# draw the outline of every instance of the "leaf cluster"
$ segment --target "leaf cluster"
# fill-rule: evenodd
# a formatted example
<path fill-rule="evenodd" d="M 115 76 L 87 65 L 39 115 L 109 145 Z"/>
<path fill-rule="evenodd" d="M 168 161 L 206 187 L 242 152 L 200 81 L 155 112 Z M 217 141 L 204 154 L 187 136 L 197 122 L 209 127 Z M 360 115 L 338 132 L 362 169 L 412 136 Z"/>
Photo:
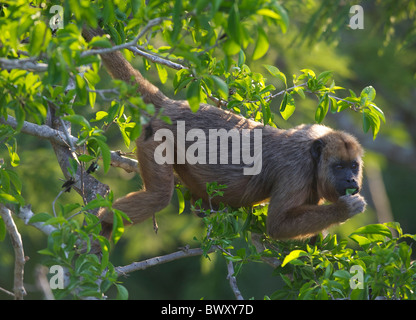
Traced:
<path fill-rule="evenodd" d="M 46 248 L 38 252 L 47 257 L 44 263 L 49 266 L 58 265 L 66 269 L 66 276 L 64 289 L 54 290 L 56 299 L 61 299 L 69 297 L 79 299 L 90 297 L 101 299 L 106 298 L 105 294 L 113 284 L 118 290 L 117 299 L 127 299 L 128 295 L 127 291 L 117 280 L 117 275 L 113 266 L 109 259 L 109 255 L 111 243 L 108 239 L 100 234 L 101 224 L 98 218 L 88 211 L 98 208 L 107 207 L 111 209 L 112 195 L 107 199 L 99 197 L 81 208 L 78 204 L 61 205 L 57 216 L 52 216 L 47 213 L 41 213 L 34 215 L 28 223 L 40 222 L 44 225 L 50 225 L 57 228 L 48 237 Z M 129 220 L 121 211 L 113 209 L 113 227 L 112 242 L 117 243 L 124 231 L 123 218 Z M 73 217 L 83 213 L 83 222 Z M 97 255 L 97 248 L 100 249 L 101 254 Z"/>
<path fill-rule="evenodd" d="M 271 295 L 271 299 L 320 299 L 324 300 L 333 299 L 371 300 L 376 299 L 416 299 L 414 289 L 416 282 L 416 265 L 411 260 L 412 249 L 408 242 L 416 240 L 414 235 L 404 234 L 398 223 L 368 225 L 358 229 L 349 236 L 360 246 L 359 250 L 347 247 L 347 239 L 338 241 L 336 235 L 320 236 L 314 245 L 307 244 L 293 250 L 284 257 L 282 265 L 274 272 L 281 277 L 285 283 L 284 287 Z M 399 235 L 395 238 L 389 228 L 393 229 Z"/>

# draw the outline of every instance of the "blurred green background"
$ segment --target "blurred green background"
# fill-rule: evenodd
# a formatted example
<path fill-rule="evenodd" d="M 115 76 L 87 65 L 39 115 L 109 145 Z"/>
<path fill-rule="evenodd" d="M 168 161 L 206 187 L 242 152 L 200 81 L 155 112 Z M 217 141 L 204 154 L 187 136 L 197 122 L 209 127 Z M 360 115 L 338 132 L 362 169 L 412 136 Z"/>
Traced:
<path fill-rule="evenodd" d="M 247 63 L 253 71 L 266 74 L 263 64 L 275 65 L 286 74 L 290 84 L 291 74 L 299 74 L 300 69 L 309 68 L 318 73 L 327 70 L 332 70 L 337 85 L 352 88 L 358 95 L 366 85 L 372 85 L 377 91 L 376 103 L 385 113 L 388 124 L 382 125 L 380 135 L 373 141 L 371 133 L 362 134 L 360 115 L 352 111 L 328 116 L 323 124 L 354 133 L 365 147 L 365 175 L 363 193 L 369 204 L 366 212 L 331 230 L 345 237 L 356 228 L 365 224 L 390 221 L 398 221 L 406 233 L 416 233 L 416 108 L 413 101 L 416 97 L 416 47 L 413 41 L 416 37 L 415 27 L 415 3 L 407 1 L 363 1 L 364 15 L 364 30 L 353 30 L 348 27 L 350 5 L 342 5 L 337 1 L 284 1 L 284 5 L 291 18 L 288 33 L 283 35 L 279 30 L 268 29 L 270 49 L 264 58 L 254 62 L 247 52 Z M 127 288 L 131 299 L 234 299 L 233 294 L 226 279 L 227 271 L 225 260 L 212 253 L 210 260 L 200 257 L 188 258 L 134 273 L 121 280 Z M 112 253 L 112 263 L 117 266 L 172 252 L 186 245 L 197 246 L 193 238 L 203 235 L 202 221 L 187 210 L 178 217 L 175 196 L 172 204 L 157 216 L 159 231 L 156 235 L 152 227 L 152 221 L 128 228 L 122 239 Z M 23 195 L 36 212 L 51 212 L 51 204 L 62 184 L 63 175 L 59 168 L 53 151 L 48 142 L 42 141 L 23 134 L 18 140 L 21 163 L 17 170 L 24 182 Z M 253 263 L 244 266 L 237 279 L 244 298 L 262 299 L 265 294 L 270 294 L 278 288 L 280 278 L 273 276 L 273 269 L 266 265 Z M 17 221 L 22 234 L 25 252 L 30 258 L 25 267 L 27 299 L 41 298 L 34 285 L 34 269 L 43 259 L 36 252 L 46 246 L 46 238 L 40 232 Z M 101 181 L 109 185 L 117 197 L 137 189 L 141 179 L 136 175 L 126 173 L 122 170 L 111 168 L 106 176 L 100 169 L 95 175 Z M 275 121 L 279 127 L 288 128 L 301 123 L 313 123 L 317 100 L 308 99 L 297 99 L 297 110 L 287 123 L 276 114 Z M 7 236 L 5 241 L 0 244 L 0 287 L 12 288 L 14 254 Z M 113 150 L 121 149 L 127 152 L 115 127 L 107 133 Z M 60 198 L 59 202 L 82 200 L 72 191 Z M 160 85 L 155 68 L 144 74 L 156 85 Z M 169 81 L 162 87 L 165 93 L 173 98 L 173 90 Z M 107 108 L 102 100 L 96 109 L 88 112 L 96 112 L 98 107 Z M 273 104 L 274 112 L 278 111 L 280 100 Z M 9 297 L 0 292 L 0 300 Z M 103 70 L 102 77 L 104 83 L 107 76 Z M 139 58 L 136 67 L 141 68 L 141 62 Z M 175 71 L 169 71 L 171 80 Z M 278 83 L 273 83 L 278 88 L 282 86 Z"/>

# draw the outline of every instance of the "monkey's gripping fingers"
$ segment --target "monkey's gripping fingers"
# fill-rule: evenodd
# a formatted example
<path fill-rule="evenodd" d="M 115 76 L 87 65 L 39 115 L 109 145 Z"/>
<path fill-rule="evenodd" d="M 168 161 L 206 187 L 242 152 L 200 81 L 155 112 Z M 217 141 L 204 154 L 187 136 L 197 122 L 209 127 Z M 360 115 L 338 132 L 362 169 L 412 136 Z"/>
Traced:
<path fill-rule="evenodd" d="M 338 200 L 338 202 L 344 206 L 345 206 L 347 214 L 347 219 L 348 219 L 366 210 L 365 209 L 367 204 L 364 198 L 359 194 L 354 194 L 356 195 L 347 195 L 341 196 Z"/>

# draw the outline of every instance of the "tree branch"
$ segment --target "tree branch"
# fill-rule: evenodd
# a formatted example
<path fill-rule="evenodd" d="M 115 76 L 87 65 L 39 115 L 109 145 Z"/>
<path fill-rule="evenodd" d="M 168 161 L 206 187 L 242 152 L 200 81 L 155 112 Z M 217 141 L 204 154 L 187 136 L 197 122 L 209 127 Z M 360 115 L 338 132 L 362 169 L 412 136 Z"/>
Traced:
<path fill-rule="evenodd" d="M 26 205 L 28 206 L 21 207 L 19 212 L 15 213 L 17 217 L 21 219 L 24 223 L 26 225 L 30 225 L 36 228 L 42 232 L 47 235 L 49 235 L 54 231 L 57 229 L 54 226 L 50 225 L 46 225 L 45 226 L 43 222 L 37 222 L 29 223 L 29 220 L 35 215 L 31 209 L 31 205 Z"/>
<path fill-rule="evenodd" d="M 237 300 L 244 300 L 244 299 L 237 285 L 236 277 L 234 275 L 234 267 L 232 261 L 228 261 L 227 266 L 228 272 L 227 279 L 228 279 L 232 290 Z"/>
<path fill-rule="evenodd" d="M 139 262 L 134 262 L 128 265 L 114 268 L 119 276 L 136 271 L 140 270 L 144 270 L 151 267 L 169 262 L 183 258 L 202 255 L 204 252 L 201 248 L 197 248 L 191 249 L 185 248 L 181 250 L 176 252 L 175 252 L 162 256 L 155 257 Z M 214 246 L 207 252 L 210 253 L 218 249 Z"/>
<path fill-rule="evenodd" d="M 71 145 L 75 145 L 78 139 L 71 135 L 66 138 L 63 132 L 52 128 L 46 125 L 40 125 L 34 124 L 30 122 L 24 121 L 23 128 L 22 126 L 21 132 L 37 137 L 41 139 L 47 140 L 56 144 L 67 147 Z M 123 169 L 128 172 L 139 172 L 137 160 L 122 156 L 116 151 L 111 151 L 111 165 L 115 167 L 119 167 Z M 0 116 L 0 124 L 4 124 L 9 125 L 13 128 L 17 128 L 17 123 L 16 119 L 9 115 L 7 120 Z"/>
<path fill-rule="evenodd" d="M 15 256 L 14 279 L 14 286 L 13 290 L 14 292 L 14 296 L 16 300 L 23 300 L 23 296 L 25 296 L 26 292 L 23 281 L 24 279 L 24 267 L 26 260 L 25 258 L 21 236 L 17 228 L 11 215 L 11 211 L 2 204 L 0 204 L 0 214 L 5 224 L 7 230 L 11 238 L 12 245 L 14 249 Z"/>
<path fill-rule="evenodd" d="M 38 63 L 37 64 L 36 59 L 32 58 L 26 59 L 12 59 L 0 58 L 0 69 L 10 70 L 15 69 L 20 69 L 35 72 L 43 72 L 47 71 L 48 67 L 48 65 L 44 63 Z"/>
<path fill-rule="evenodd" d="M 136 46 L 132 46 L 127 48 L 138 55 L 143 57 L 152 62 L 167 66 L 173 69 L 178 70 L 184 69 L 188 69 L 188 68 L 180 64 L 171 61 L 153 54 L 151 54 L 140 49 Z"/>
<path fill-rule="evenodd" d="M 120 45 L 117 45 L 110 48 L 97 49 L 93 49 L 86 51 L 81 54 L 81 57 L 84 57 L 92 55 L 99 55 L 112 52 L 117 51 L 124 49 L 128 49 L 130 47 L 135 47 L 140 38 L 143 36 L 153 27 L 168 19 L 169 18 L 163 18 L 159 17 L 161 18 L 156 18 L 149 21 L 148 23 L 141 31 L 133 40 Z"/>

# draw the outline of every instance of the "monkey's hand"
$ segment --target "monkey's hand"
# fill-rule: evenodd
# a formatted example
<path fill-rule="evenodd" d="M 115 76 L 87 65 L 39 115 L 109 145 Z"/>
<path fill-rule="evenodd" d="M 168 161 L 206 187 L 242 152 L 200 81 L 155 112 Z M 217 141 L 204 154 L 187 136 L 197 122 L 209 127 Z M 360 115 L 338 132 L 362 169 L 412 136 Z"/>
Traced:
<path fill-rule="evenodd" d="M 346 214 L 345 218 L 348 219 L 366 210 L 365 209 L 367 204 L 364 198 L 359 194 L 354 194 L 356 195 L 347 195 L 341 196 L 338 200 L 337 204 L 341 206 L 345 210 L 343 210 Z"/>

